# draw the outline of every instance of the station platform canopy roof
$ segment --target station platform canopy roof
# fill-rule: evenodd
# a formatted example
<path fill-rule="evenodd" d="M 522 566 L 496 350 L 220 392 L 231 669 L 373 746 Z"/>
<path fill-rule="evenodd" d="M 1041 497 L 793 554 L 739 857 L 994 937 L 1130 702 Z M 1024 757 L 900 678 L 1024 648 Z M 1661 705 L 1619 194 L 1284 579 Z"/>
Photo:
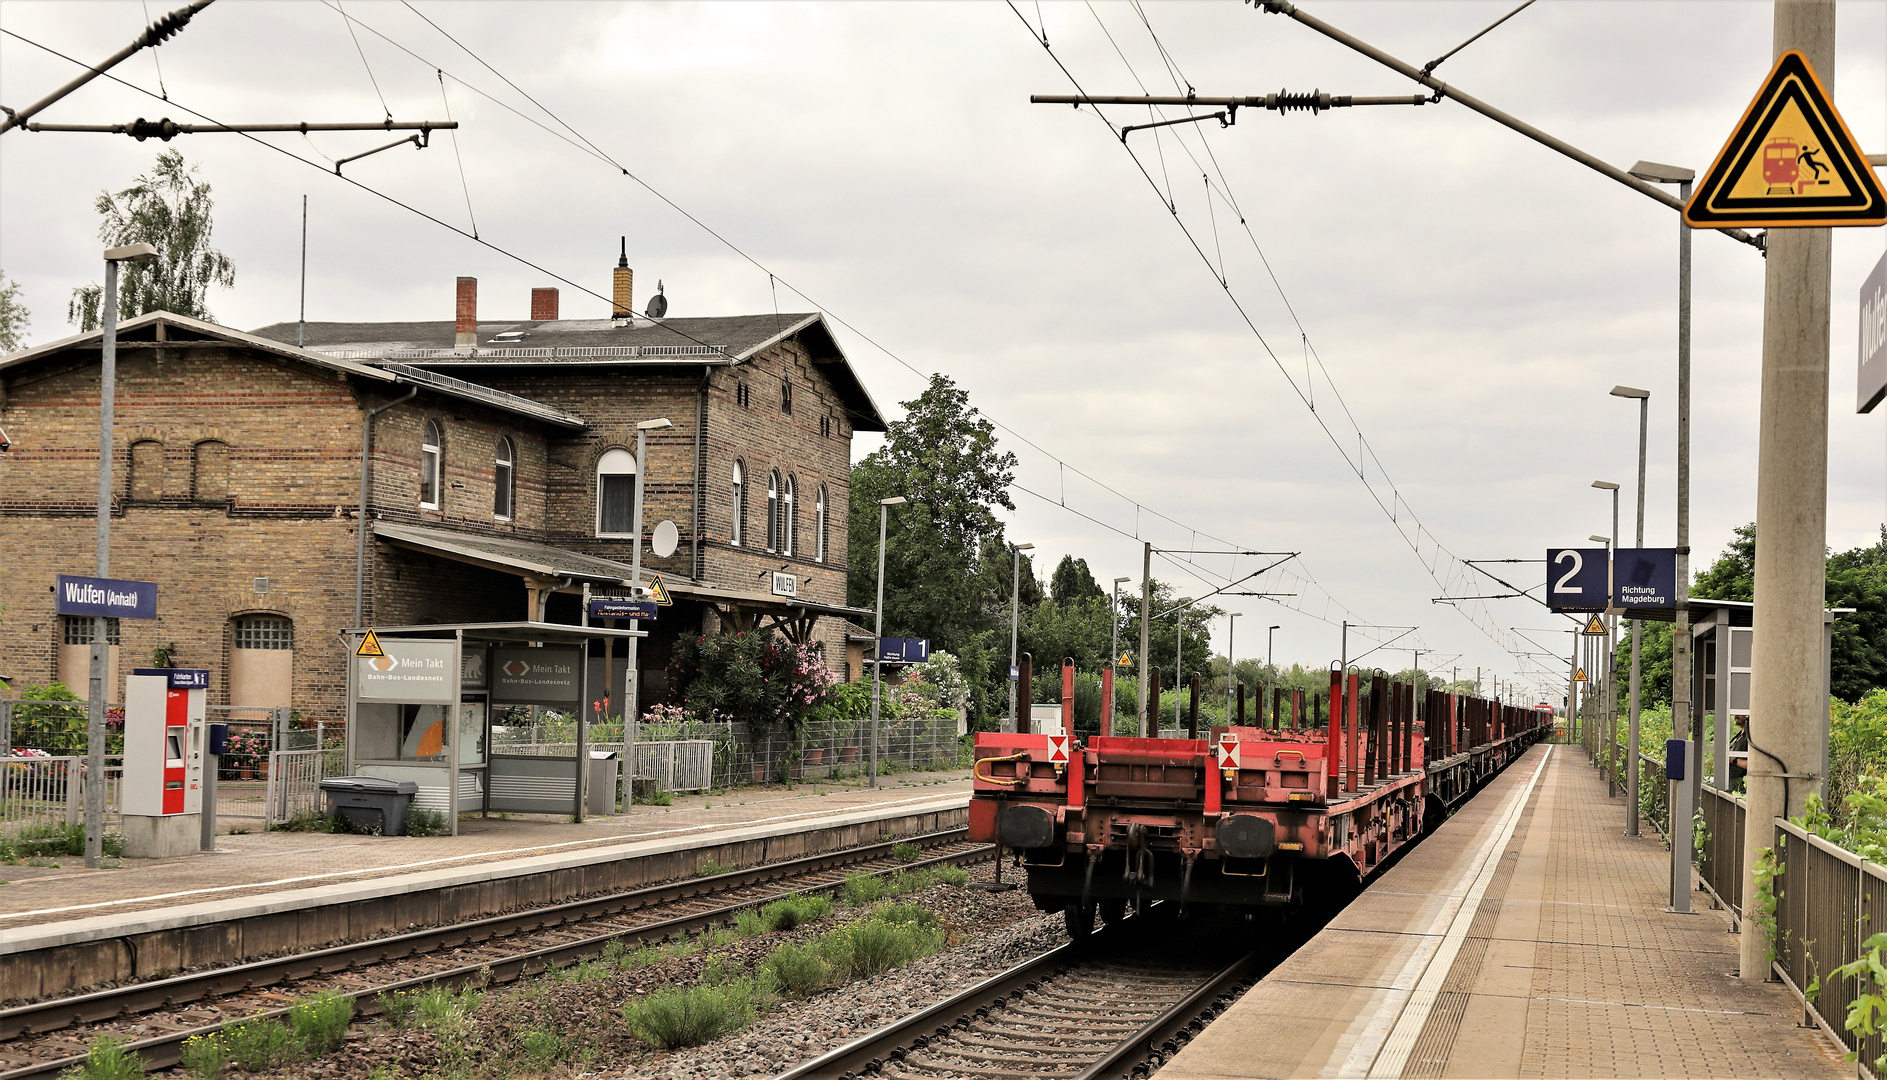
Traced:
<path fill-rule="evenodd" d="M 524 621 L 445 624 L 426 624 L 403 626 L 379 626 L 344 630 L 343 634 L 357 637 L 371 631 L 377 635 L 390 638 L 417 637 L 452 638 L 462 633 L 466 638 L 478 641 L 579 643 L 586 640 L 637 638 L 648 636 L 646 631 L 594 626 L 582 626 Z"/>

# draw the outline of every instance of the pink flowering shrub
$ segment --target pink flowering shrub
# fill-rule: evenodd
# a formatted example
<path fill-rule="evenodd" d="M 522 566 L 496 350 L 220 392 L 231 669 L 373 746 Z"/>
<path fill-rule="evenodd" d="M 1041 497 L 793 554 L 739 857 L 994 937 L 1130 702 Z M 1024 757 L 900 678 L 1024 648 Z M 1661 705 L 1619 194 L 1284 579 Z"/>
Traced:
<path fill-rule="evenodd" d="M 756 738 L 775 730 L 783 730 L 796 740 L 808 717 L 822 706 L 835 678 L 826 664 L 821 646 L 796 644 L 769 633 L 741 632 L 729 634 L 704 635 L 678 643 L 668 669 L 670 685 L 686 712 L 698 718 L 728 718 L 744 721 Z"/>

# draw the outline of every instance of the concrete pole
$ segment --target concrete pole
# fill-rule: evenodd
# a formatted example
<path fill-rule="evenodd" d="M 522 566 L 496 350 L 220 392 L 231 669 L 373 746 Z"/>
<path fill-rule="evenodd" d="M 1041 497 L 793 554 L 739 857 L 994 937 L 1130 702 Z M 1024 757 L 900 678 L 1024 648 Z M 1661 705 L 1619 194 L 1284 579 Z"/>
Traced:
<path fill-rule="evenodd" d="M 1691 373 L 1691 231 L 1680 215 L 1678 219 L 1679 237 L 1677 453 L 1677 498 L 1675 535 L 1676 589 L 1672 648 L 1672 697 L 1673 735 L 1681 731 L 1682 718 L 1692 716 L 1694 684 L 1689 606 L 1689 528 Z M 1680 182 L 1680 195 L 1687 203 L 1692 193 L 1692 181 Z M 1692 737 L 1701 747 L 1701 718 L 1692 721 Z M 1684 890 L 1688 896 L 1688 881 Z"/>
<path fill-rule="evenodd" d="M 1137 675 L 1139 732 L 1142 737 L 1157 737 L 1157 718 L 1153 718 L 1153 727 L 1149 728 L 1149 681 L 1151 677 L 1150 656 L 1151 579 L 1150 574 L 1151 544 L 1147 541 L 1143 546 L 1143 566 L 1141 620 Z"/>
<path fill-rule="evenodd" d="M 100 319 L 102 328 L 99 447 L 94 576 L 108 578 L 110 571 L 110 544 L 114 454 L 115 379 L 119 262 L 107 257 Z M 90 869 L 100 865 L 105 811 L 105 713 L 110 690 L 108 620 L 103 616 L 94 616 L 90 651 L 86 775 L 85 779 L 86 813 L 84 864 Z"/>
<path fill-rule="evenodd" d="M 625 758 L 630 790 L 633 795 L 636 772 L 636 740 L 639 717 L 639 637 L 631 637 L 627 644 L 626 686 L 624 695 L 625 717 Z M 633 534 L 631 594 L 632 600 L 642 600 L 641 560 L 643 539 L 642 520 L 646 470 L 646 430 L 638 427 L 632 514 L 632 530 Z M 633 631 L 639 629 L 639 620 L 631 619 L 628 627 Z M 584 672 L 588 671 L 588 645 L 586 641 Z M 613 657 L 613 642 L 607 642 L 608 654 Z M 588 602 L 586 596 L 584 608 L 587 625 Z M 587 768 L 587 763 L 579 760 L 579 768 Z M 606 680 L 605 694 L 610 690 Z"/>
<path fill-rule="evenodd" d="M 888 504 L 880 502 L 881 516 L 878 549 L 878 567 L 876 599 L 874 612 L 873 673 L 870 734 L 871 741 L 869 759 L 869 788 L 877 788 L 880 721 L 883 591 L 885 548 L 888 520 Z M 1015 684 L 1012 679 L 1011 684 L 1011 715 L 1013 720 Z M 1012 653 L 1014 644 L 1012 625 Z"/>
<path fill-rule="evenodd" d="M 1228 645 L 1227 649 L 1228 667 L 1227 702 L 1226 714 L 1228 725 L 1231 721 L 1233 687 L 1236 682 L 1234 650 L 1236 618 L 1242 613 L 1233 612 L 1228 615 Z M 1262 711 L 1262 698 L 1259 706 Z"/>
<path fill-rule="evenodd" d="M 1608 798 L 1618 795 L 1618 699 L 1616 673 L 1617 625 L 1616 553 L 1619 547 L 1619 492 L 1616 486 L 1611 489 L 1612 503 L 1612 527 L 1608 544 L 1608 579 L 1606 653 L 1606 694 L 1607 708 L 1606 749 Z"/>
<path fill-rule="evenodd" d="M 1826 529 L 1831 231 L 1827 228 L 1782 228 L 1769 230 L 1765 280 L 1761 411 L 1757 487 L 1756 567 L 1750 730 L 1752 752 L 1747 780 L 1749 842 L 1744 845 L 1743 896 L 1756 896 L 1755 865 L 1761 851 L 1773 845 L 1771 819 L 1802 813 L 1805 796 L 1820 789 L 1820 738 L 1828 719 L 1822 672 Z M 1774 52 L 1801 49 L 1833 93 L 1836 10 L 1834 0 L 1777 0 L 1774 10 Z M 1744 979 L 1767 979 L 1769 939 L 1756 922 L 1745 920 L 1739 971 Z M 1674 822 L 1674 835 L 1688 836 L 1688 829 Z"/>

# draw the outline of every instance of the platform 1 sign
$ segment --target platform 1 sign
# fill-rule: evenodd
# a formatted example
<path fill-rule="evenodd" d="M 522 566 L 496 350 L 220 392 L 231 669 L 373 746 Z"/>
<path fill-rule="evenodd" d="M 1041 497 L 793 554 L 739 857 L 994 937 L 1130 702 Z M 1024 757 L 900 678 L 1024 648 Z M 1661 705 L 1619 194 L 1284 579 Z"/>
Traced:
<path fill-rule="evenodd" d="M 66 575 L 57 575 L 55 589 L 55 615 L 100 616 L 111 618 L 156 619 L 157 583 Z"/>
<path fill-rule="evenodd" d="M 1804 54 L 1794 49 L 1783 53 L 1683 210 L 1684 222 L 1696 228 L 1762 227 L 1871 226 L 1887 223 L 1887 198 L 1871 166 Z"/>
<path fill-rule="evenodd" d="M 930 652 L 930 639 L 914 638 L 880 637 L 877 658 L 882 663 L 922 663 L 928 660 Z"/>
<path fill-rule="evenodd" d="M 1607 607 L 1607 550 L 1603 548 L 1587 549 L 1546 549 L 1549 608 L 1556 612 L 1579 612 L 1602 611 Z"/>

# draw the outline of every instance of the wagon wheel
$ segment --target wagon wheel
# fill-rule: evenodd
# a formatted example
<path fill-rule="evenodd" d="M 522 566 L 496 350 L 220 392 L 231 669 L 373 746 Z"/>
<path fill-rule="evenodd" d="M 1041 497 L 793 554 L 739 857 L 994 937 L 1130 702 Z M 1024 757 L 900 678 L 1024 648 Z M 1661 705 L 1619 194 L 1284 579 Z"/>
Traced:
<path fill-rule="evenodd" d="M 1121 922 L 1126 918 L 1127 902 L 1124 898 L 1115 898 L 1098 901 L 1098 912 L 1103 923 L 1107 925 L 1115 925 Z"/>
<path fill-rule="evenodd" d="M 1070 938 L 1076 941 L 1081 941 L 1092 935 L 1094 929 L 1095 913 L 1095 906 L 1091 904 L 1086 906 L 1071 904 L 1064 908 L 1065 927 Z"/>

